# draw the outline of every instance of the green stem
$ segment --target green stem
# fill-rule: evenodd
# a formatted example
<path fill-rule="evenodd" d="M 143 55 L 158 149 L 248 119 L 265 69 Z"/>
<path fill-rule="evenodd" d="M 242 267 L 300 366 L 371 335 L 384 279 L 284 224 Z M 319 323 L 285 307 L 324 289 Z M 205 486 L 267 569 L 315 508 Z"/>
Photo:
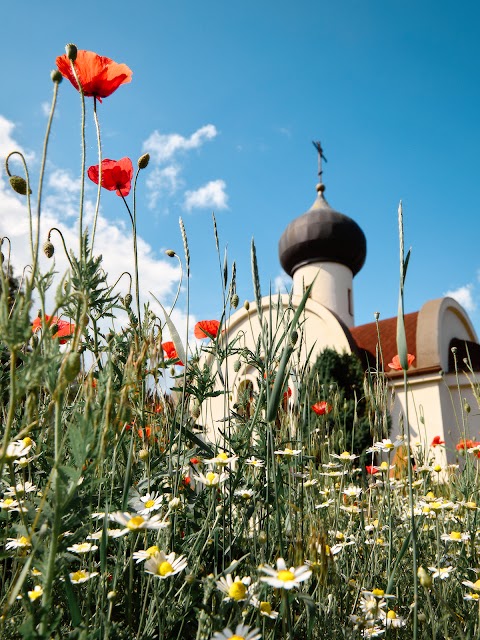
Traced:
<path fill-rule="evenodd" d="M 7 418 L 3 440 L 2 453 L 0 457 L 0 478 L 2 477 L 11 431 L 15 415 L 17 390 L 16 379 L 16 369 L 17 355 L 15 350 L 10 353 L 10 387 L 9 404 Z"/>
<path fill-rule="evenodd" d="M 83 253 L 83 212 L 84 204 L 85 182 L 86 150 L 85 123 L 85 98 L 82 86 L 73 61 L 71 63 L 72 72 L 76 80 L 81 98 L 81 108 L 82 112 L 81 119 L 81 139 L 82 149 L 81 172 L 81 184 L 79 210 L 79 256 L 81 262 Z"/>
<path fill-rule="evenodd" d="M 102 183 L 102 151 L 100 129 L 98 117 L 97 112 L 97 100 L 94 96 L 94 107 L 93 111 L 97 137 L 98 157 L 99 164 L 98 181 L 97 197 L 92 231 L 91 246 L 91 253 L 93 256 L 93 249 L 100 203 Z"/>

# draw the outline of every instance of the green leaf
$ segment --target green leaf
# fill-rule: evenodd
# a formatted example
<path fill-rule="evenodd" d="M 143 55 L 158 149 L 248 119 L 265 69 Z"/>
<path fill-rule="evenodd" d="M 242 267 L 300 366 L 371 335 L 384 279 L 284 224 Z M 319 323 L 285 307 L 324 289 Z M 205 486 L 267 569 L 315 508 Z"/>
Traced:
<path fill-rule="evenodd" d="M 170 317 L 167 313 L 165 309 L 158 299 L 150 291 L 150 294 L 160 306 L 164 314 L 167 325 L 179 359 L 182 363 L 186 364 L 186 355 L 184 347 L 176 328 L 172 321 Z"/>

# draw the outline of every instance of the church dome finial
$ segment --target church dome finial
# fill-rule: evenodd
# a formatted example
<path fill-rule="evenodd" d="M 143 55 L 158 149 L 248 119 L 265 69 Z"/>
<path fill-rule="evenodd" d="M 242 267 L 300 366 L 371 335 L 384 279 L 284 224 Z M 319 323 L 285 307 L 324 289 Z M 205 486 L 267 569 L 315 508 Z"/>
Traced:
<path fill-rule="evenodd" d="M 287 273 L 292 276 L 297 269 L 310 263 L 327 262 L 334 262 L 342 264 L 349 268 L 354 276 L 361 270 L 366 258 L 366 238 L 361 228 L 354 220 L 330 207 L 324 196 L 325 187 L 322 181 L 322 160 L 326 161 L 321 144 L 314 141 L 313 143 L 318 153 L 318 168 L 319 182 L 316 187 L 317 197 L 311 208 L 305 213 L 291 222 L 285 230 L 280 239 L 279 246 L 279 256 L 282 266 Z"/>

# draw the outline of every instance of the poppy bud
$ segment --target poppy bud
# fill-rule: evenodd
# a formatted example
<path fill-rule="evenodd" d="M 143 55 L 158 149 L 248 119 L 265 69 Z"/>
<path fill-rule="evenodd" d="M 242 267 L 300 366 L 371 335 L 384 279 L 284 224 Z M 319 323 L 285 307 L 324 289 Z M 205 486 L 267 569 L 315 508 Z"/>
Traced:
<path fill-rule="evenodd" d="M 72 382 L 76 377 L 80 371 L 81 363 L 81 358 L 79 352 L 70 352 L 66 358 L 63 370 L 64 375 L 67 382 Z"/>
<path fill-rule="evenodd" d="M 259 544 L 263 545 L 266 544 L 267 540 L 267 535 L 265 531 L 261 530 L 258 535 L 258 540 Z"/>
<path fill-rule="evenodd" d="M 464 410 L 467 414 L 470 413 L 471 409 L 471 408 L 468 402 L 464 399 Z"/>
<path fill-rule="evenodd" d="M 148 459 L 149 455 L 149 453 L 147 449 L 141 449 L 138 454 L 140 459 L 140 460 L 144 461 Z"/>
<path fill-rule="evenodd" d="M 236 360 L 234 363 L 233 368 L 234 372 L 238 372 L 239 371 L 241 366 L 241 362 L 240 360 Z"/>
<path fill-rule="evenodd" d="M 239 303 L 239 297 L 237 294 L 233 294 L 231 297 L 231 306 L 235 309 L 236 309 Z"/>
<path fill-rule="evenodd" d="M 132 296 L 129 292 L 127 295 L 126 293 L 124 300 L 124 304 L 126 308 L 129 308 L 132 302 Z"/>
<path fill-rule="evenodd" d="M 247 310 L 248 311 L 250 307 L 250 305 L 248 301 L 248 300 L 244 302 L 244 306 L 245 310 Z"/>
<path fill-rule="evenodd" d="M 146 153 L 139 158 L 137 163 L 139 169 L 144 169 L 148 166 L 150 158 L 150 154 Z"/>
<path fill-rule="evenodd" d="M 52 69 L 50 76 L 53 83 L 59 84 L 62 80 L 63 79 L 62 75 L 58 69 L 54 69 L 53 71 Z"/>
<path fill-rule="evenodd" d="M 58 332 L 59 328 L 59 325 L 57 323 L 53 323 L 55 324 L 52 324 L 50 328 L 51 328 L 51 334 L 54 335 Z"/>
<path fill-rule="evenodd" d="M 292 331 L 290 338 L 291 345 L 294 346 L 296 343 L 298 339 L 298 333 L 295 329 L 294 331 Z"/>
<path fill-rule="evenodd" d="M 46 241 L 43 246 L 43 250 L 47 258 L 51 258 L 53 256 L 54 252 L 54 246 L 50 241 Z"/>
<path fill-rule="evenodd" d="M 13 175 L 15 176 L 10 176 L 9 181 L 11 186 L 14 191 L 21 195 L 27 195 L 27 184 L 26 180 L 22 177 Z M 29 189 L 29 193 L 32 193 L 31 189 Z"/>
<path fill-rule="evenodd" d="M 75 44 L 70 43 L 65 46 L 65 48 L 66 54 L 68 59 L 72 62 L 76 61 L 77 55 L 77 48 Z"/>
<path fill-rule="evenodd" d="M 176 254 L 175 253 L 173 250 L 170 249 L 165 251 L 166 255 L 172 258 L 175 257 Z"/>

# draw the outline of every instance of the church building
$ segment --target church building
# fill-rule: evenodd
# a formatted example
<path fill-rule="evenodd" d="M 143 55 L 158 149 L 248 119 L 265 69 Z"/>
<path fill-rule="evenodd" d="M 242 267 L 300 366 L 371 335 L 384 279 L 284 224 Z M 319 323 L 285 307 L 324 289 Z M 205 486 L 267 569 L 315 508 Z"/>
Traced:
<path fill-rule="evenodd" d="M 313 284 L 301 318 L 301 338 L 292 355 L 292 369 L 301 370 L 307 358 L 313 364 L 324 349 L 333 348 L 339 352 L 354 353 L 359 357 L 365 370 L 384 372 L 390 389 L 392 428 L 390 436 L 393 441 L 403 430 L 405 411 L 407 403 L 413 445 L 421 444 L 442 467 L 455 462 L 458 456 L 456 445 L 463 439 L 480 440 L 480 412 L 477 400 L 480 395 L 480 384 L 476 382 L 475 372 L 480 371 L 480 347 L 476 333 L 466 312 L 457 301 L 449 297 L 427 300 L 419 310 L 404 316 L 408 351 L 415 359 L 408 371 L 408 391 L 405 397 L 403 373 L 387 366 L 397 353 L 396 338 L 396 317 L 356 326 L 354 314 L 354 278 L 364 264 L 367 254 L 367 241 L 361 228 L 353 219 L 331 207 L 326 200 L 321 168 L 322 150 L 319 143 L 314 143 L 318 151 L 320 183 L 316 185 L 316 197 L 310 209 L 289 223 L 279 240 L 279 260 L 284 270 L 293 280 L 293 293 L 261 298 L 261 309 L 254 303 L 233 313 L 226 327 L 228 339 L 237 338 L 237 344 L 254 351 L 261 334 L 261 324 L 267 322 L 277 328 L 288 321 L 284 310 L 297 308 L 307 287 Z M 223 376 L 231 404 L 247 389 L 258 392 L 258 371 L 250 365 L 232 358 L 227 361 Z M 201 408 L 209 439 L 216 439 L 226 414 L 224 394 L 208 400 L 210 406 Z M 437 435 L 446 445 L 429 448 Z M 296 381 L 292 381 L 293 394 L 289 401 L 295 402 Z"/>

